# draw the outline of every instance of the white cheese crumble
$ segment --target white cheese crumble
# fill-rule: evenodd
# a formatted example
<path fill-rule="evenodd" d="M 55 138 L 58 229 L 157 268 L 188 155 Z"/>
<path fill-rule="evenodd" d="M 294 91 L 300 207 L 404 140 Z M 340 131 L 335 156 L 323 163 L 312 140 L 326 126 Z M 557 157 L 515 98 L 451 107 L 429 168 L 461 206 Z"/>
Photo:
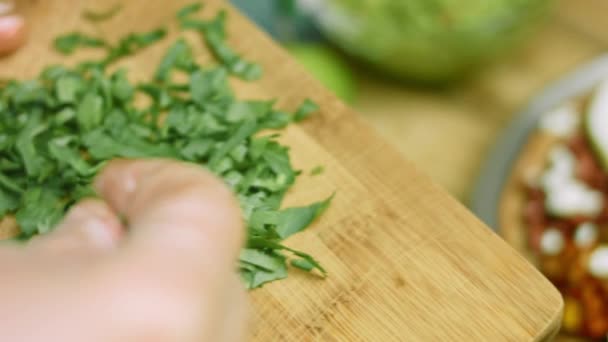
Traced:
<path fill-rule="evenodd" d="M 573 135 L 578 129 L 580 121 L 580 116 L 574 103 L 570 102 L 559 107 L 543 115 L 540 120 L 540 128 L 546 132 L 559 137 L 568 137 Z"/>
<path fill-rule="evenodd" d="M 608 246 L 604 245 L 599 247 L 593 251 L 589 258 L 588 265 L 588 269 L 591 274 L 596 277 L 605 279 L 608 278 Z"/>
<path fill-rule="evenodd" d="M 592 217 L 596 217 L 600 212 L 603 206 L 603 198 L 601 193 L 589 189 L 586 185 L 579 182 L 565 182 L 561 187 L 554 189 L 548 193 L 546 204 L 547 208 L 552 214 L 563 217 L 570 217 L 578 215 L 583 215 Z"/>
<path fill-rule="evenodd" d="M 562 217 L 567 217 L 581 215 L 596 217 L 601 211 L 604 204 L 602 193 L 591 188 L 586 184 L 575 177 L 576 159 L 570 150 L 564 145 L 556 145 L 550 153 L 550 166 L 544 173 L 540 181 L 547 196 L 546 201 L 546 209 L 553 214 Z"/>
<path fill-rule="evenodd" d="M 542 253 L 547 255 L 554 256 L 559 254 L 563 250 L 564 246 L 564 238 L 560 230 L 554 228 L 550 228 L 543 232 L 540 242 L 540 248 Z"/>
<path fill-rule="evenodd" d="M 577 228 L 575 232 L 574 239 L 575 245 L 580 248 L 587 248 L 593 245 L 596 241 L 598 237 L 598 227 L 594 223 L 588 222 L 580 224 Z"/>
<path fill-rule="evenodd" d="M 545 190 L 550 190 L 561 186 L 564 182 L 574 178 L 576 163 L 576 158 L 566 146 L 560 144 L 552 148 L 549 154 L 550 166 L 544 173 L 542 176 L 541 183 Z"/>

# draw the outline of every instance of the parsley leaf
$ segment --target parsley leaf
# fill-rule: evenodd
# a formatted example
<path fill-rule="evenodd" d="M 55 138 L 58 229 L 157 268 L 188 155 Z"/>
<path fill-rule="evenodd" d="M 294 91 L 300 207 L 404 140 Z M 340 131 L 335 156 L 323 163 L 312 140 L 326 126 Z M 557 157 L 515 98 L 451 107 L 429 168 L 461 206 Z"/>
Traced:
<path fill-rule="evenodd" d="M 300 174 L 291 164 L 288 148 L 278 141 L 278 134 L 266 131 L 283 129 L 290 123 L 304 119 L 319 108 L 308 100 L 293 114 L 277 108 L 273 100 L 238 99 L 231 86 L 230 77 L 235 76 L 248 80 L 260 78 L 262 69 L 256 64 L 245 60 L 226 43 L 225 11 L 209 21 L 193 18 L 203 5 L 196 3 L 185 7 L 176 15 L 182 27 L 199 31 L 220 65 L 200 65 L 196 60 L 192 48 L 184 38 L 177 39 L 166 51 L 152 77 L 138 84 L 130 82 L 127 70 L 110 71 L 111 64 L 165 38 L 167 31 L 161 28 L 141 33 L 132 33 L 112 44 L 80 33 L 70 33 L 54 40 L 56 49 L 68 55 L 81 47 L 101 47 L 107 55 L 101 60 L 85 60 L 74 68 L 56 65 L 45 68 L 34 80 L 9 80 L 0 84 L 0 217 L 14 215 L 19 226 L 22 240 L 50 231 L 61 219 L 70 206 L 85 197 L 95 195 L 91 184 L 95 176 L 110 159 L 118 157 L 131 158 L 172 158 L 195 163 L 212 171 L 233 189 L 240 202 L 247 225 L 247 247 L 242 250 L 238 263 L 240 274 L 249 289 L 287 276 L 289 265 L 322 276 L 326 275 L 324 268 L 310 255 L 283 245 L 282 240 L 305 229 L 327 208 L 333 196 L 323 201 L 300 207 L 281 209 L 281 202 Z M 105 13 L 85 14 L 88 20 L 102 21 L 119 10 L 114 9 Z M 188 83 L 175 83 L 172 76 L 177 71 L 188 76 Z M 136 99 L 143 94 L 152 101 L 141 105 Z"/>
<path fill-rule="evenodd" d="M 27 175 L 33 178 L 41 175 L 45 166 L 46 162 L 45 158 L 39 153 L 35 138 L 42 133 L 48 128 L 47 124 L 41 121 L 40 116 L 35 115 L 31 117 L 17 136 L 15 147 L 16 147 L 16 152 L 19 153 L 24 164 L 24 168 Z"/>
<path fill-rule="evenodd" d="M 64 206 L 58 193 L 50 189 L 38 187 L 33 187 L 25 192 L 22 197 L 20 209 L 17 211 L 16 216 L 22 234 L 26 236 L 31 236 L 37 234 L 45 233 L 51 230 L 60 220 L 63 216 L 64 212 Z"/>
<path fill-rule="evenodd" d="M 166 53 L 159 66 L 156 72 L 155 79 L 162 82 L 168 81 L 169 75 L 173 68 L 178 68 L 186 70 L 191 70 L 194 66 L 194 62 L 191 49 L 187 43 L 182 38 L 173 44 Z"/>
<path fill-rule="evenodd" d="M 12 192 L 18 194 L 22 193 L 24 191 L 22 187 L 17 180 L 9 178 L 8 176 L 0 172 L 0 189 L 4 189 L 9 192 Z"/>
<path fill-rule="evenodd" d="M 226 11 L 220 11 L 216 17 L 210 21 L 196 20 L 183 17 L 180 18 L 182 29 L 193 29 L 201 32 L 207 45 L 216 58 L 225 65 L 232 74 L 239 77 L 244 80 L 251 81 L 261 78 L 263 72 L 261 66 L 256 63 L 250 62 L 244 59 L 229 46 L 226 43 L 225 23 L 227 15 Z"/>
<path fill-rule="evenodd" d="M 333 197 L 333 196 L 324 201 L 318 202 L 305 207 L 291 208 L 283 210 L 279 213 L 276 230 L 280 237 L 284 239 L 300 231 L 308 226 L 327 209 Z"/>
<path fill-rule="evenodd" d="M 80 128 L 84 132 L 89 131 L 96 127 L 102 122 L 104 110 L 103 111 L 104 98 L 100 95 L 94 92 L 88 92 L 84 97 L 78 106 L 76 110 L 76 118 Z"/>
<path fill-rule="evenodd" d="M 258 252 L 255 256 L 251 255 L 250 258 L 245 261 L 241 259 L 240 266 L 241 271 L 246 274 L 247 278 L 244 278 L 247 288 L 252 289 L 259 287 L 268 282 L 283 279 L 287 277 L 287 271 L 286 258 L 282 254 L 275 252 L 264 253 Z"/>
<path fill-rule="evenodd" d="M 66 55 L 72 54 L 77 48 L 84 47 L 106 47 L 106 42 L 99 38 L 88 36 L 84 34 L 77 32 L 73 32 L 59 37 L 55 39 L 54 44 L 56 50 Z"/>
<path fill-rule="evenodd" d="M 295 259 L 291 261 L 291 265 L 297 268 L 301 269 L 305 271 L 310 272 L 315 269 L 315 265 L 308 260 L 306 259 Z"/>
<path fill-rule="evenodd" d="M 113 17 L 117 14 L 122 10 L 122 5 L 118 3 L 105 11 L 96 12 L 91 10 L 85 10 L 82 15 L 84 19 L 94 22 L 100 22 L 111 19 Z"/>
<path fill-rule="evenodd" d="M 0 188 L 0 217 L 1 217 L 14 210 L 18 208 L 19 204 L 18 197 L 15 195 L 3 190 L 4 189 Z"/>
<path fill-rule="evenodd" d="M 199 12 L 202 8 L 203 4 L 199 2 L 196 2 L 189 5 L 187 5 L 180 9 L 176 14 L 176 18 L 179 20 L 183 20 L 195 13 Z"/>
<path fill-rule="evenodd" d="M 313 113 L 319 110 L 320 109 L 318 105 L 316 103 L 309 99 L 305 99 L 304 101 L 296 111 L 294 115 L 294 120 L 295 122 L 299 122 L 306 119 Z"/>
<path fill-rule="evenodd" d="M 324 167 L 321 165 L 315 167 L 310 171 L 310 175 L 313 176 L 321 175 L 324 171 Z"/>
<path fill-rule="evenodd" d="M 110 64 L 124 57 L 129 56 L 146 47 L 164 38 L 167 34 L 167 29 L 161 28 L 147 32 L 139 33 L 132 33 L 121 39 L 116 45 L 109 48 L 108 56 L 102 61 L 102 65 Z"/>

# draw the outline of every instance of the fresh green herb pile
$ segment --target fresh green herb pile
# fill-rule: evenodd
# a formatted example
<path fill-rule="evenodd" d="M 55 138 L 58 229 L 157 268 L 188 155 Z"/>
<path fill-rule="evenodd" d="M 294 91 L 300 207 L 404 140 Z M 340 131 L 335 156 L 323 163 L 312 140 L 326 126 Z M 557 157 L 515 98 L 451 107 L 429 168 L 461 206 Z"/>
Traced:
<path fill-rule="evenodd" d="M 248 241 L 240 256 L 239 269 L 246 286 L 253 288 L 287 276 L 287 260 L 295 267 L 324 276 L 326 271 L 310 256 L 282 245 L 282 240 L 304 229 L 324 211 L 331 199 L 304 207 L 279 209 L 283 198 L 299 174 L 291 165 L 287 148 L 276 141 L 276 131 L 295 121 L 304 119 L 319 108 L 308 99 L 294 114 L 274 108 L 273 101 L 238 100 L 228 83 L 230 75 L 253 81 L 261 76 L 261 66 L 245 60 L 225 43 L 225 12 L 208 21 L 193 18 L 202 6 L 195 3 L 180 10 L 177 17 L 182 29 L 198 30 L 219 63 L 211 66 L 198 65 L 186 40 L 180 38 L 168 49 L 151 80 L 135 85 L 128 80 L 126 69 L 110 73 L 107 68 L 123 57 L 131 55 L 165 37 L 167 31 L 160 29 L 143 33 L 133 33 L 113 44 L 101 38 L 72 33 L 56 38 L 55 48 L 67 55 L 82 47 L 105 49 L 106 57 L 100 60 L 86 61 L 75 67 L 53 66 L 46 68 L 37 79 L 22 81 L 12 80 L 0 85 L 0 217 L 14 213 L 20 228 L 19 238 L 24 239 L 47 232 L 55 226 L 69 207 L 84 197 L 95 195 L 90 185 L 94 177 L 107 161 L 115 157 L 132 158 L 159 157 L 177 159 L 199 164 L 223 178 L 238 196 L 247 223 Z M 151 100 L 147 106 L 136 105 L 135 97 L 142 93 Z M 173 81 L 177 73 L 187 74 L 189 82 L 179 83 Z"/>

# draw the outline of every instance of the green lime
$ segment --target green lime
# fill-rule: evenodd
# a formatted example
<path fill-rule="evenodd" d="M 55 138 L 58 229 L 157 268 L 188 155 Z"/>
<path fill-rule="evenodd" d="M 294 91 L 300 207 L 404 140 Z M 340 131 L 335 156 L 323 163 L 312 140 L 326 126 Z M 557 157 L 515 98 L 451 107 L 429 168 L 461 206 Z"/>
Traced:
<path fill-rule="evenodd" d="M 325 45 L 312 43 L 299 43 L 297 44 L 291 44 L 286 46 L 289 52 L 318 80 L 326 87 L 340 98 L 346 102 L 352 103 L 356 96 L 356 87 L 353 75 L 351 70 L 345 61 L 334 51 Z"/>

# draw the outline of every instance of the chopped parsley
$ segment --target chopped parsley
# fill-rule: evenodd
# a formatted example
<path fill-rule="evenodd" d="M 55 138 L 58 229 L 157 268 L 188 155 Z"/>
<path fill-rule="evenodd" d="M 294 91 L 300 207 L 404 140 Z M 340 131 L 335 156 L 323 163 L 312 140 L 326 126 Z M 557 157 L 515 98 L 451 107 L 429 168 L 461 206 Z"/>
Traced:
<path fill-rule="evenodd" d="M 288 265 L 325 277 L 325 270 L 312 256 L 281 244 L 282 240 L 305 229 L 329 206 L 332 197 L 307 206 L 283 209 L 280 204 L 300 173 L 291 166 L 288 148 L 278 142 L 276 131 L 307 117 L 319 108 L 308 99 L 294 114 L 275 108 L 274 101 L 237 98 L 229 83 L 231 75 L 250 81 L 261 77 L 262 67 L 244 59 L 226 43 L 225 12 L 221 12 L 213 19 L 205 21 L 193 17 L 203 6 L 197 3 L 185 7 L 178 12 L 177 17 L 182 27 L 197 30 L 220 64 L 200 65 L 195 61 L 190 44 L 183 38 L 176 40 L 166 52 L 151 79 L 136 84 L 127 79 L 128 70 L 110 68 L 115 62 L 165 38 L 166 29 L 130 34 L 114 43 L 79 33 L 71 33 L 55 39 L 55 47 L 60 53 L 69 54 L 82 47 L 105 48 L 106 57 L 100 60 L 85 61 L 74 67 L 57 65 L 47 67 L 33 80 L 8 80 L 0 85 L 0 216 L 14 215 L 20 228 L 19 239 L 26 240 L 34 235 L 48 233 L 62 218 L 69 207 L 84 197 L 95 195 L 90 182 L 111 158 L 141 158 L 154 157 L 171 158 L 198 164 L 209 169 L 224 180 L 238 196 L 248 231 L 247 245 L 242 251 L 237 267 L 248 288 L 257 288 L 268 282 L 287 277 Z M 101 21 L 120 9 L 114 9 L 106 14 L 84 14 L 89 20 Z M 136 104 L 136 95 L 145 95 L 150 101 L 147 105 Z M 187 82 L 176 82 L 176 73 L 187 74 Z"/>

